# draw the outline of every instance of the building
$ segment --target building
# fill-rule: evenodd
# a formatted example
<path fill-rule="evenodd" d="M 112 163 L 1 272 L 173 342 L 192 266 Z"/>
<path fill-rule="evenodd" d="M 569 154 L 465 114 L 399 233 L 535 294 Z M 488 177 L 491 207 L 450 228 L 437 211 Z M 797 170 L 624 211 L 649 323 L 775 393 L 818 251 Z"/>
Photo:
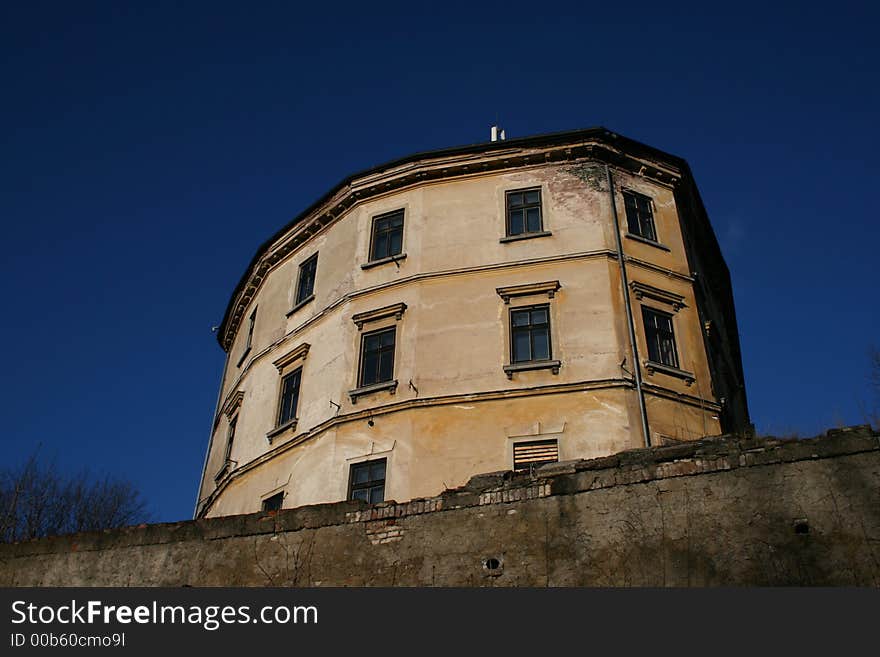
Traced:
<path fill-rule="evenodd" d="M 597 457 L 628 449 L 750 429 L 729 273 L 686 161 L 600 128 L 496 141 L 417 154 L 348 177 L 261 245 L 232 295 L 217 336 L 227 355 L 196 511 L 198 518 L 351 499 L 404 501 L 460 486 L 476 473 L 528 469 L 551 461 Z"/>

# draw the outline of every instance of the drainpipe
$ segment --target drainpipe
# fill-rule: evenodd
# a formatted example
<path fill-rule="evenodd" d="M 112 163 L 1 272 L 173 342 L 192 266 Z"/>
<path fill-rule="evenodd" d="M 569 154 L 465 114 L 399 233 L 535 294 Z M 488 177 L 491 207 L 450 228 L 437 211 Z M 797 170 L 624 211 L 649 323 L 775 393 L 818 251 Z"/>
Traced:
<path fill-rule="evenodd" d="M 610 197 L 615 232 L 617 251 L 617 257 L 619 265 L 630 344 L 634 363 L 633 367 L 634 379 L 640 410 L 642 430 L 645 446 L 650 448 L 651 442 L 644 393 L 642 387 L 642 377 L 635 332 L 629 289 L 625 257 L 623 251 L 619 221 L 616 207 L 616 203 L 610 168 L 606 163 L 605 168 Z"/>
<path fill-rule="evenodd" d="M 213 442 L 214 430 L 214 423 L 220 410 L 221 399 L 224 385 L 226 378 L 231 350 L 231 345 L 230 350 L 226 352 L 222 376 L 215 406 L 215 411 L 211 419 L 211 430 L 203 464 L 202 475 L 198 485 L 195 505 L 192 518 L 196 520 L 199 507 L 201 490 L 205 477 L 207 465 Z"/>

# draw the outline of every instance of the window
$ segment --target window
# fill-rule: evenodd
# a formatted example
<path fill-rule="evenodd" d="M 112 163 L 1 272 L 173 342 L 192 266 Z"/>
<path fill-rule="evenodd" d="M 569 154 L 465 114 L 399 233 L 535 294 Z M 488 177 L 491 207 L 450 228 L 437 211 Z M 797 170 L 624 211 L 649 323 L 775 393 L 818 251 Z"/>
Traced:
<path fill-rule="evenodd" d="M 513 236 L 532 233 L 542 233 L 541 189 L 528 189 L 507 192 L 506 197 L 507 229 L 507 236 Z"/>
<path fill-rule="evenodd" d="M 299 272 L 295 305 L 301 304 L 313 297 L 318 254 L 315 254 L 299 266 Z"/>
<path fill-rule="evenodd" d="M 349 500 L 361 500 L 373 504 L 384 501 L 384 494 L 386 470 L 386 459 L 380 459 L 351 465 L 349 485 Z"/>
<path fill-rule="evenodd" d="M 237 363 L 237 367 L 240 368 L 251 351 L 257 311 L 255 307 L 249 318 L 249 323 L 245 347 Z"/>
<path fill-rule="evenodd" d="M 257 311 L 256 307 L 250 316 L 249 321 L 249 325 L 247 337 L 245 350 L 246 352 L 251 349 Z"/>
<path fill-rule="evenodd" d="M 389 328 L 365 334 L 362 339 L 360 376 L 359 383 L 361 387 L 393 380 L 393 373 L 396 327 Z"/>
<path fill-rule="evenodd" d="M 404 209 L 375 217 L 373 221 L 371 244 L 371 261 L 384 259 L 401 254 L 404 219 Z"/>
<path fill-rule="evenodd" d="M 624 202 L 627 220 L 627 229 L 629 233 L 654 242 L 657 241 L 653 215 L 652 202 L 652 198 L 630 191 L 623 191 Z"/>
<path fill-rule="evenodd" d="M 232 450 L 237 425 L 238 415 L 237 415 L 230 420 L 227 435 L 227 440 L 225 452 L 224 463 L 230 462 Z"/>
<path fill-rule="evenodd" d="M 514 444 L 514 470 L 517 471 L 529 470 L 532 466 L 538 466 L 548 463 L 558 461 L 558 441 L 554 439 L 552 440 L 547 440 L 523 442 Z"/>
<path fill-rule="evenodd" d="M 512 363 L 547 360 L 551 358 L 549 305 L 541 305 L 514 309 L 510 310 L 511 333 Z"/>
<path fill-rule="evenodd" d="M 283 377 L 281 385 L 281 395 L 278 422 L 278 426 L 282 426 L 296 419 L 296 415 L 302 368 L 299 368 Z"/>
<path fill-rule="evenodd" d="M 263 500 L 262 505 L 262 511 L 276 511 L 281 509 L 285 492 L 282 491 Z"/>
<path fill-rule="evenodd" d="M 643 306 L 642 311 L 644 321 L 649 360 L 669 367 L 678 368 L 678 361 L 671 315 Z"/>

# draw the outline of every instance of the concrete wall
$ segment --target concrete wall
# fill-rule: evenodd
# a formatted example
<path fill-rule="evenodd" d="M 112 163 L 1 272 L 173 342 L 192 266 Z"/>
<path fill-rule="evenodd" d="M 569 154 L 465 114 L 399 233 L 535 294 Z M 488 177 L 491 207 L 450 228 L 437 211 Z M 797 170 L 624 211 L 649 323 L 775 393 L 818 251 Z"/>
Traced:
<path fill-rule="evenodd" d="M 559 463 L 529 474 L 496 473 L 474 477 L 465 487 L 432 498 L 371 506 L 350 502 L 118 530 L 0 546 L 0 586 L 178 586 L 182 585 L 305 586 L 571 586 L 880 585 L 880 436 L 864 426 L 834 431 L 818 439 L 795 441 L 724 438 L 626 452 L 594 460 Z"/>

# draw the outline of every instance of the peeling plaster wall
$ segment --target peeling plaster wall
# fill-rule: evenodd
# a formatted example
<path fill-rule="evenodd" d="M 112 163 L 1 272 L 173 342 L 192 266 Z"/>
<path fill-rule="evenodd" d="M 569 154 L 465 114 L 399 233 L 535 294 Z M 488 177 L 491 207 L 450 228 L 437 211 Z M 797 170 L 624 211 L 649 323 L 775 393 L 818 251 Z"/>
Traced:
<path fill-rule="evenodd" d="M 795 441 L 723 438 L 629 451 L 600 459 L 571 461 L 545 466 L 532 475 L 503 472 L 474 476 L 466 486 L 432 498 L 372 506 L 352 502 L 132 528 L 0 546 L 0 585 L 5 586 L 398 586 L 569 586 L 880 585 L 880 436 L 863 426 L 833 431 L 818 439 Z"/>

